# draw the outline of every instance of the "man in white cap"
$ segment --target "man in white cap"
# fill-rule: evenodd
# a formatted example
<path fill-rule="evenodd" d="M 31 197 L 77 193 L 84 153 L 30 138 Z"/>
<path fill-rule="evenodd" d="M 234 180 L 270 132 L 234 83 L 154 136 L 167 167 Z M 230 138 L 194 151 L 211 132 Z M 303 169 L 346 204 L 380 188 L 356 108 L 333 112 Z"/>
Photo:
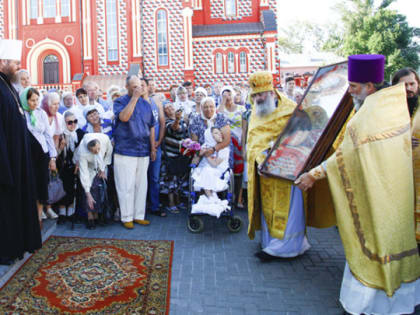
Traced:
<path fill-rule="evenodd" d="M 20 62 L 22 50 L 22 41 L 1 39 L 0 44 L 0 161 L 2 172 L 0 180 L 0 264 L 11 264 L 16 258 L 22 259 L 25 252 L 33 252 L 41 247 L 41 235 L 37 209 L 33 170 L 30 152 L 31 133 L 27 130 L 25 118 L 17 93 L 11 83 L 20 67 Z"/>

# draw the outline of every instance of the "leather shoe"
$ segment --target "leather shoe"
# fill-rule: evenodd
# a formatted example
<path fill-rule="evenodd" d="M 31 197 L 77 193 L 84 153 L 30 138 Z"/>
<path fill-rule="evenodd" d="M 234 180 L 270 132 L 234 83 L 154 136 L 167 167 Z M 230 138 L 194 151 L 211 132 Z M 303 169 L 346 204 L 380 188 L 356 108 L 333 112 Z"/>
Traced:
<path fill-rule="evenodd" d="M 279 257 L 273 256 L 263 251 L 258 251 L 260 252 L 255 253 L 255 256 L 259 258 L 261 261 L 262 262 L 269 262 L 275 260 L 282 259 Z"/>
<path fill-rule="evenodd" d="M 123 222 L 123 226 L 127 229 L 133 229 L 134 227 L 134 225 L 132 221 L 130 222 Z"/>
<path fill-rule="evenodd" d="M 149 225 L 150 223 L 150 221 L 148 220 L 134 220 L 134 222 L 140 225 Z"/>

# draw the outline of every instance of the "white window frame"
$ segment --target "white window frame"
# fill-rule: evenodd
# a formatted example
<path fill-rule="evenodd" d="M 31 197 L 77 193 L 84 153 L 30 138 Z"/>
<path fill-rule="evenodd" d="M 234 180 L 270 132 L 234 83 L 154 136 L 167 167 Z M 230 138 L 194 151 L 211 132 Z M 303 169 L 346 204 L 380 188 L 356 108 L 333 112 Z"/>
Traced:
<path fill-rule="evenodd" d="M 156 13 L 156 20 L 157 42 L 157 48 L 158 66 L 169 66 L 169 55 L 168 32 L 168 16 L 167 11 L 163 9 L 159 9 Z"/>
<path fill-rule="evenodd" d="M 70 0 L 61 0 L 61 16 L 64 17 L 69 17 L 70 15 Z"/>
<path fill-rule="evenodd" d="M 31 0 L 30 3 L 30 18 L 33 19 L 37 19 L 39 14 L 38 11 L 38 0 Z"/>
<path fill-rule="evenodd" d="M 44 12 L 43 17 L 45 18 L 49 18 L 56 17 L 57 15 L 56 0 L 44 0 L 43 2 Z"/>
<path fill-rule="evenodd" d="M 235 73 L 235 54 L 232 52 L 228 52 L 227 55 L 227 73 Z"/>
<path fill-rule="evenodd" d="M 223 73 L 223 54 L 220 52 L 219 52 L 215 54 L 215 71 L 217 74 L 222 73 Z"/>
<path fill-rule="evenodd" d="M 106 9 L 107 43 L 107 58 L 108 62 L 118 61 L 119 57 L 118 48 L 118 27 L 117 4 L 117 0 L 106 0 Z"/>
<path fill-rule="evenodd" d="M 236 0 L 225 0 L 225 15 L 228 17 L 235 17 L 237 14 L 237 5 Z"/>
<path fill-rule="evenodd" d="M 245 51 L 241 51 L 239 54 L 239 72 L 242 73 L 246 73 L 247 71 L 247 53 Z"/>

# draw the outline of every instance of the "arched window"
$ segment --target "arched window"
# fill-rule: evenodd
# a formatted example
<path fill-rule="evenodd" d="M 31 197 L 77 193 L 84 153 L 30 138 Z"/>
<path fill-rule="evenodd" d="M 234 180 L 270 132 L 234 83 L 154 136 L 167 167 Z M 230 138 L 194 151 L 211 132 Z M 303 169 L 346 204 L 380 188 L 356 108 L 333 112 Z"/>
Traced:
<path fill-rule="evenodd" d="M 236 16 L 236 0 L 225 0 L 225 12 L 226 16 Z"/>
<path fill-rule="evenodd" d="M 44 3 L 44 15 L 42 15 L 46 18 L 56 17 L 57 14 L 56 9 L 56 0 L 44 0 L 43 5 Z"/>
<path fill-rule="evenodd" d="M 242 73 L 246 73 L 247 71 L 247 56 L 246 52 L 242 51 L 239 55 L 239 71 Z"/>
<path fill-rule="evenodd" d="M 215 57 L 216 69 L 216 73 L 223 73 L 223 57 L 222 53 L 216 53 Z"/>
<path fill-rule="evenodd" d="M 107 34 L 107 51 L 108 61 L 118 61 L 118 36 L 117 13 L 117 5 L 116 0 L 106 0 L 106 12 Z"/>
<path fill-rule="evenodd" d="M 59 59 L 54 55 L 47 55 L 43 61 L 43 78 L 44 84 L 54 84 L 59 83 Z"/>
<path fill-rule="evenodd" d="M 61 3 L 61 15 L 62 17 L 66 17 L 70 16 L 70 0 L 62 0 Z"/>
<path fill-rule="evenodd" d="M 157 13 L 156 25 L 157 35 L 157 40 L 158 62 L 158 66 L 168 66 L 169 62 L 168 43 L 168 27 L 167 12 L 164 10 L 158 10 Z"/>
<path fill-rule="evenodd" d="M 31 0 L 30 5 L 30 17 L 31 19 L 35 19 L 38 18 L 38 0 Z"/>
<path fill-rule="evenodd" d="M 227 56 L 227 67 L 228 73 L 234 73 L 235 71 L 235 57 L 233 52 L 229 52 Z"/>

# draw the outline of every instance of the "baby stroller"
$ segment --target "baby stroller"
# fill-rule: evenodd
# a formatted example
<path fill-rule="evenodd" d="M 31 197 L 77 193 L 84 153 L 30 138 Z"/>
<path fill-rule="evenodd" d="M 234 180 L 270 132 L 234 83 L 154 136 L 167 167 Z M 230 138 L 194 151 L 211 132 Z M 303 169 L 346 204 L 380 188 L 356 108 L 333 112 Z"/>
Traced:
<path fill-rule="evenodd" d="M 242 226 L 242 219 L 238 215 L 234 215 L 233 205 L 234 203 L 234 178 L 232 170 L 229 167 L 221 176 L 228 181 L 227 189 L 216 194 L 222 200 L 227 200 L 228 206 L 220 215 L 220 218 L 226 220 L 227 227 L 230 232 L 239 232 Z M 199 199 L 200 195 L 205 194 L 201 191 L 195 191 L 194 186 L 194 179 L 192 174 L 189 179 L 188 213 L 187 226 L 189 231 L 193 233 L 199 233 L 203 231 L 204 227 L 204 222 L 201 216 L 210 215 L 207 213 L 193 212 L 193 207 Z M 196 164 L 191 164 L 191 174 L 197 166 Z"/>

